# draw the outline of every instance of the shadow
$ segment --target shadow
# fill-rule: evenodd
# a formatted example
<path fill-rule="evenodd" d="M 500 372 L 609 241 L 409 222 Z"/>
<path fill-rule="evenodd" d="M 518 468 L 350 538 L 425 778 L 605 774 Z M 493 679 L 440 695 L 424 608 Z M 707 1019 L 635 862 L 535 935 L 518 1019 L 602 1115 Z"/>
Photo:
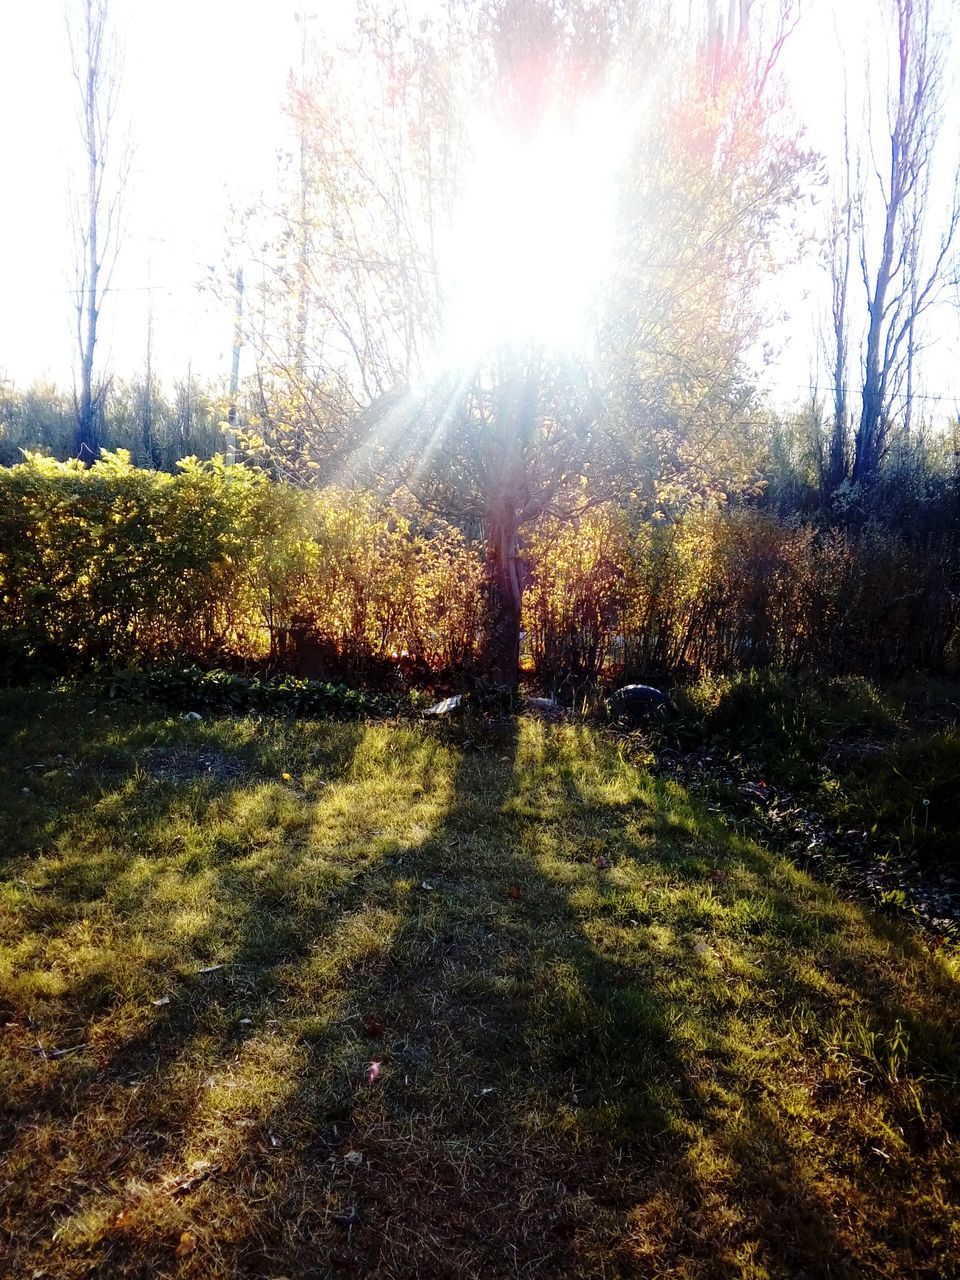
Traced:
<path fill-rule="evenodd" d="M 109 1231 L 115 1188 L 141 1180 L 161 1183 L 182 1173 L 183 1139 L 196 1115 L 200 1071 L 210 1079 L 242 1049 L 246 1026 L 261 1024 L 274 1011 L 284 970 L 307 952 L 316 929 L 358 895 L 356 859 L 331 857 L 310 871 L 302 856 L 312 818 L 284 779 L 275 755 L 302 772 L 302 786 L 317 789 L 349 771 L 365 730 L 359 725 L 337 725 L 327 734 L 291 723 L 261 740 L 256 722 L 210 721 L 201 726 L 68 698 L 23 695 L 6 701 L 3 731 L 9 744 L 0 775 L 7 796 L 19 791 L 22 801 L 4 808 L 5 850 L 15 877 L 3 886 L 33 944 L 19 953 L 19 968 L 38 976 L 33 985 L 8 966 L 3 970 L 0 1003 L 4 1013 L 5 1101 L 0 1127 L 9 1204 L 24 1224 L 37 1212 L 51 1226 L 40 1241 L 49 1250 L 53 1227 L 91 1211 L 94 1230 Z M 352 822 L 352 843 L 364 840 L 377 818 L 373 813 Z M 292 890 L 312 887 L 311 911 L 291 909 Z M 37 1200 L 37 1166 L 46 1174 Z M 32 786 L 15 787 L 26 769 Z M 206 826 L 210 838 L 190 842 Z"/>
<path fill-rule="evenodd" d="M 32 824 L 17 856 L 35 848 L 34 893 L 63 895 L 65 914 L 46 921 L 50 946 L 77 944 L 76 924 L 110 918 L 117 944 L 140 938 L 134 975 L 117 965 L 51 997 L 13 1049 L 32 1054 L 30 1039 L 74 1026 L 100 1049 L 38 1065 L 5 1122 L 10 1212 L 22 1225 L 7 1241 L 12 1274 L 47 1269 L 59 1276 L 648 1276 L 861 1276 L 864 1256 L 891 1233 L 878 1187 L 877 1125 L 890 1122 L 903 1085 L 903 1150 L 888 1153 L 909 1181 L 909 1153 L 937 1139 L 907 1116 L 913 1078 L 948 1071 L 956 1041 L 940 1027 L 946 984 L 917 951 L 906 986 L 892 969 L 896 944 L 810 879 L 719 826 L 677 787 L 638 776 L 611 737 L 528 721 L 420 727 L 314 726 L 208 731 L 192 737 L 129 717 L 121 726 L 81 735 L 113 782 L 97 791 L 84 783 L 57 817 Z M 884 1030 L 900 1015 L 922 1059 L 889 1082 L 844 1040 L 837 1010 Z M 155 750 L 159 733 L 173 773 L 130 792 L 131 758 Z M 219 751 L 245 772 L 190 779 L 178 751 Z M 63 849 L 92 804 L 111 847 Z M 179 938 L 177 953 L 224 964 L 211 973 L 172 971 L 163 934 Z M 851 1153 L 829 1127 L 859 1106 L 864 1147 Z M 62 848 L 45 881 L 43 850 Z M 185 844 L 170 861 L 171 831 Z M 810 1071 L 822 1057 L 838 1072 Z"/>
<path fill-rule="evenodd" d="M 678 1073 L 658 1014 L 581 936 L 565 890 L 538 870 L 526 836 L 530 822 L 517 786 L 518 725 L 511 723 L 432 732 L 456 751 L 444 816 L 428 838 L 385 859 L 369 877 L 365 892 L 398 920 L 387 949 L 349 975 L 349 991 L 336 1019 L 313 1044 L 298 1087 L 271 1115 L 269 1125 L 300 1153 L 295 1176 L 277 1181 L 257 1220 L 258 1246 L 243 1262 L 250 1275 L 297 1267 L 299 1275 L 451 1275 L 567 1274 L 576 1256 L 577 1223 L 589 1212 L 590 1184 L 604 1156 L 606 1113 L 632 1117 L 632 1147 L 648 1161 L 664 1148 L 669 1126 L 650 1083 L 660 1073 Z M 618 1076 L 621 1044 L 629 1045 L 643 1091 L 616 1098 L 602 1071 Z M 284 1245 L 285 1224 L 296 1215 L 298 1240 Z M 306 1240 L 317 1255 L 315 1270 L 302 1268 Z M 256 1181 L 256 1157 L 244 1174 Z"/>

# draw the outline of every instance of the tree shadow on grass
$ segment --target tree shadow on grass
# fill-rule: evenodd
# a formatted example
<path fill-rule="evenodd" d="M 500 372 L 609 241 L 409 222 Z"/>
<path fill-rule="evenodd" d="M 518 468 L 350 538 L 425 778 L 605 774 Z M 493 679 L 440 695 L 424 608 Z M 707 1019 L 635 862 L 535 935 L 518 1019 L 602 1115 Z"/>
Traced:
<path fill-rule="evenodd" d="M 955 1066 L 960 1040 L 949 1010 L 958 993 L 954 973 L 906 930 L 836 896 L 788 862 L 737 836 L 712 819 L 676 785 L 647 780 L 641 823 L 631 821 L 620 851 L 642 875 L 658 870 L 661 888 L 634 899 L 629 908 L 661 938 L 660 961 L 675 972 L 660 986 L 662 1014 L 673 1028 L 674 1044 L 701 1105 L 699 1117 L 679 1091 L 674 1098 L 696 1130 L 678 1169 L 662 1169 L 645 1257 L 652 1269 L 664 1263 L 670 1233 L 687 1240 L 681 1254 L 695 1257 L 697 1240 L 710 1239 L 715 1256 L 701 1260 L 697 1274 L 740 1275 L 760 1266 L 773 1275 L 861 1275 L 868 1264 L 897 1273 L 949 1274 L 958 1221 L 948 1210 L 942 1219 L 923 1202 L 944 1174 L 958 1188 L 948 1149 L 960 1115 Z M 610 806 L 583 782 L 583 761 L 612 748 L 595 739 L 579 744 L 559 769 L 570 792 L 580 796 L 589 828 L 610 820 Z M 613 912 L 624 909 L 624 890 L 611 885 L 608 895 Z M 605 953 L 612 959 L 622 946 L 613 929 Z"/>
<path fill-rule="evenodd" d="M 796 1108 L 809 1066 L 795 1046 L 775 1059 L 750 1034 L 783 1034 L 790 1001 L 828 1009 L 823 972 L 792 968 L 756 939 L 808 928 L 816 887 L 776 870 L 780 864 L 708 827 L 677 790 L 619 778 L 615 751 L 576 731 L 510 723 L 491 733 L 478 728 L 342 732 L 324 771 L 325 789 L 228 786 L 192 792 L 197 828 L 217 827 L 216 856 L 184 851 L 202 890 L 196 954 L 216 944 L 230 963 L 211 974 L 186 976 L 140 1027 L 120 1028 L 102 1062 L 63 1061 L 19 1115 L 20 1167 L 32 1158 L 43 1171 L 41 1194 L 20 1196 L 28 1218 L 46 1206 L 62 1223 L 58 1239 L 39 1229 L 25 1262 L 69 1275 L 708 1276 L 862 1275 L 836 1218 L 864 1173 L 854 1168 L 841 1188 L 829 1161 L 837 1146 L 805 1134 L 803 1116 L 783 1123 L 783 1108 Z M 874 964 L 847 943 L 825 895 L 819 934 L 861 978 Z M 174 787 L 155 823 L 183 822 L 183 790 Z M 169 896 L 142 916 L 176 920 Z M 147 987 L 165 962 L 140 958 Z M 882 1228 L 871 1219 L 862 1225 L 868 1247 Z M 107 1140 L 84 1146 L 98 1124 Z"/>
<path fill-rule="evenodd" d="M 4 973 L 6 1085 L 4 1218 L 11 1254 L 28 1240 L 40 1259 L 56 1258 L 56 1274 L 88 1274 L 102 1250 L 89 1242 L 108 1231 L 123 1184 L 162 1182 L 184 1174 L 182 1146 L 198 1111 L 198 1098 L 243 1048 L 246 1027 L 262 1026 L 276 1010 L 285 971 L 309 951 L 313 937 L 358 898 L 356 846 L 372 827 L 375 815 L 350 815 L 349 839 L 338 846 L 336 814 L 329 818 L 332 851 L 305 857 L 315 815 L 305 796 L 278 778 L 256 743 L 247 751 L 212 724 L 199 744 L 194 733 L 123 714 L 118 725 L 82 726 L 82 733 L 24 735 L 43 768 L 26 821 L 18 824 L 14 876 L 3 888 L 25 941 Z M 336 776 L 349 776 L 364 727 L 342 726 L 307 743 L 310 770 L 298 786 L 318 790 Z M 217 776 L 172 781 L 144 774 L 143 762 L 159 743 L 179 762 L 198 751 L 236 764 L 227 781 Z M 282 1091 L 283 1063 L 270 1072 L 269 1052 L 257 1074 Z M 168 1247 L 145 1270 L 170 1262 Z M 61 1245 L 51 1239 L 53 1229 L 66 1226 Z M 280 745 L 297 751 L 286 730 Z M 55 744 L 65 749 L 52 758 L 43 758 Z"/>
<path fill-rule="evenodd" d="M 736 1194 L 707 1196 L 693 1147 L 710 1144 L 716 1067 L 709 1048 L 693 1052 L 674 1035 L 671 1007 L 585 929 L 576 891 L 606 875 L 602 856 L 563 846 L 573 793 L 547 794 L 563 777 L 550 761 L 539 772 L 517 756 L 516 727 L 489 743 L 468 746 L 459 758 L 445 821 L 424 843 L 399 855 L 377 892 L 401 892 L 407 907 L 380 960 L 351 976 L 350 1004 L 314 1047 L 299 1086 L 270 1119 L 292 1154 L 283 1176 L 272 1179 L 242 1256 L 244 1273 L 353 1274 L 450 1276 L 648 1274 L 644 1250 L 670 1245 L 676 1265 L 704 1275 L 735 1275 L 766 1224 L 772 1230 L 762 1249 L 799 1276 L 809 1266 L 811 1238 L 817 1254 L 845 1267 L 826 1201 L 795 1166 L 789 1148 L 764 1135 L 765 1158 L 774 1167 L 783 1203 L 760 1215 L 749 1204 L 737 1220 Z M 637 1239 L 633 1216 L 659 1200 L 670 1207 L 673 1241 Z M 808 1249 L 797 1257 L 777 1241 L 787 1212 L 799 1223 Z M 604 807 L 608 851 L 627 840 L 626 823 Z M 541 850 L 576 869 L 573 879 L 541 860 Z M 587 830 L 596 831 L 595 814 L 579 815 Z"/>

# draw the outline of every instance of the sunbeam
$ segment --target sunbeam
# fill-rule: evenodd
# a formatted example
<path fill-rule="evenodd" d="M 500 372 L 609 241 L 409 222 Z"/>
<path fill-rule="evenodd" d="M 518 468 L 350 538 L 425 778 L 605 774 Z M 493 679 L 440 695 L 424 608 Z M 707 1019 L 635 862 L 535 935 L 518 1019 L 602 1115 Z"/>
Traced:
<path fill-rule="evenodd" d="M 498 346 L 531 343 L 548 348 L 585 350 L 590 347 L 595 304 L 610 265 L 618 173 L 626 147 L 626 119 L 611 100 L 598 100 L 574 119 L 556 116 L 545 120 L 534 133 L 511 133 L 491 124 L 476 127 L 474 161 L 466 179 L 459 210 L 440 258 L 450 298 L 449 322 L 441 354 L 443 363 L 457 365 L 482 359 Z"/>

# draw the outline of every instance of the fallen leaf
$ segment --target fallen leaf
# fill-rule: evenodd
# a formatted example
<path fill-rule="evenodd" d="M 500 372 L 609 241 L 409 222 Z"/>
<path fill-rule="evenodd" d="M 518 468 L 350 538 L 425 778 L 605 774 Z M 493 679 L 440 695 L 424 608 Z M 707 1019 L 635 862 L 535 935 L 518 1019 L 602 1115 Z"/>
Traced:
<path fill-rule="evenodd" d="M 345 1154 L 343 1158 L 345 1163 L 355 1167 L 357 1167 L 363 1163 L 363 1153 L 356 1151 L 350 1151 Z"/>
<path fill-rule="evenodd" d="M 167 995 L 151 1001 L 152 1005 L 158 1007 L 170 1004 L 171 1000 L 171 996 Z"/>
<path fill-rule="evenodd" d="M 381 1066 L 379 1062 L 372 1062 L 367 1069 L 365 1076 L 366 1082 L 370 1084 L 374 1083 L 379 1077 L 381 1073 Z"/>
<path fill-rule="evenodd" d="M 510 886 L 508 893 L 508 897 L 515 901 L 520 900 L 521 894 L 517 885 L 514 884 Z"/>
<path fill-rule="evenodd" d="M 603 855 L 598 855 L 594 860 L 594 864 L 597 869 L 602 870 L 609 869 L 611 864 L 608 858 Z"/>
<path fill-rule="evenodd" d="M 433 890 L 434 886 L 425 881 L 420 884 L 420 889 L 424 891 L 429 892 Z"/>
<path fill-rule="evenodd" d="M 385 1035 L 386 1026 L 371 1014 L 365 1014 L 362 1019 L 362 1023 L 369 1036 L 377 1038 Z"/>
<path fill-rule="evenodd" d="M 283 772 L 281 776 L 284 781 L 292 781 L 292 775 L 288 772 Z"/>
<path fill-rule="evenodd" d="M 185 1231 L 181 1235 L 179 1243 L 175 1251 L 175 1257 L 182 1258 L 193 1252 L 197 1246 L 197 1239 L 191 1232 Z"/>

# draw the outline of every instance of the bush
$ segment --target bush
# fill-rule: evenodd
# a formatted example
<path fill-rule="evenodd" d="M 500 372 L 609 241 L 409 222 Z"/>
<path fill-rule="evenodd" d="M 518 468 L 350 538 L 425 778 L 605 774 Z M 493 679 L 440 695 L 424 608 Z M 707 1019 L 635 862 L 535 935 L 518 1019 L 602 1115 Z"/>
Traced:
<path fill-rule="evenodd" d="M 261 711 L 315 718 L 349 719 L 390 714 L 404 705 L 401 699 L 366 693 L 345 686 L 298 678 L 287 674 L 262 679 L 220 669 L 205 670 L 191 665 L 97 673 L 93 682 L 94 688 L 110 697 L 129 702 L 152 700 L 183 711 L 234 712 Z"/>
<path fill-rule="evenodd" d="M 184 459 L 176 476 L 133 468 L 127 452 L 107 453 L 90 469 L 31 454 L 18 466 L 0 470 L 0 644 L 8 674 L 40 664 L 56 671 L 91 663 L 130 665 L 193 658 L 207 665 L 247 661 L 288 668 L 307 663 L 309 653 L 327 653 L 329 671 L 303 674 L 363 677 L 374 662 L 431 669 L 470 665 L 480 627 L 482 562 L 457 529 L 376 502 L 374 497 L 331 489 L 313 493 L 271 482 L 256 469 Z"/>
<path fill-rule="evenodd" d="M 285 534 L 284 494 L 256 473 L 221 463 L 185 459 L 177 476 L 137 470 L 123 453 L 107 454 L 91 469 L 29 454 L 23 464 L 0 471 L 0 582 L 3 604 L 0 632 L 5 648 L 17 648 L 26 659 L 58 658 L 67 663 L 101 661 L 128 662 L 181 654 L 211 656 L 228 652 L 256 652 L 262 645 L 262 622 L 258 615 L 258 589 L 269 576 L 269 545 Z"/>
<path fill-rule="evenodd" d="M 0 669 L 8 680 L 39 666 L 55 672 L 98 663 L 119 667 L 193 660 L 203 667 L 245 666 L 290 671 L 328 683 L 395 683 L 398 672 L 427 684 L 439 673 L 474 676 L 487 620 L 486 574 L 481 551 L 456 527 L 416 508 L 341 489 L 304 490 L 272 481 L 254 468 L 186 458 L 175 475 L 137 469 L 120 450 L 87 467 L 33 455 L 0 473 Z M 595 507 L 576 521 L 546 518 L 527 536 L 524 626 L 533 674 L 545 689 L 579 688 L 605 678 L 645 681 L 758 669 L 880 675 L 945 668 L 960 650 L 960 535 L 955 529 L 898 531 L 874 520 L 857 526 L 827 528 L 747 508 L 714 507 L 669 520 L 660 512 L 649 520 L 610 504 Z"/>
<path fill-rule="evenodd" d="M 823 528 L 751 509 L 721 508 L 691 513 L 681 519 L 630 523 L 624 511 L 599 507 L 578 523 L 547 523 L 529 543 L 534 566 L 524 619 L 536 670 L 545 687 L 556 687 L 564 675 L 580 681 L 607 672 L 612 678 L 648 680 L 669 675 L 689 677 L 762 669 L 839 674 L 895 675 L 917 669 L 944 670 L 960 642 L 960 593 L 957 589 L 960 541 L 956 533 L 923 533 L 914 538 L 873 522 L 858 528 Z"/>

